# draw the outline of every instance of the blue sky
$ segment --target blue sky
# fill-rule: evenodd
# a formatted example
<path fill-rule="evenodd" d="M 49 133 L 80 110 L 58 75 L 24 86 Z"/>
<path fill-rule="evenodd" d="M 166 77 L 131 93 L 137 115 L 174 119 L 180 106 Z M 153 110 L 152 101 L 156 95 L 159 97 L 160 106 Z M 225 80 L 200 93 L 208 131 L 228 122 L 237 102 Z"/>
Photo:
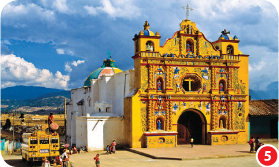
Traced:
<path fill-rule="evenodd" d="M 101 0 L 97 1 L 87 0 L 19 0 L 8 3 L 3 9 L 1 15 L 1 89 L 17 85 L 36 86 L 42 86 L 50 88 L 68 89 L 81 87 L 89 74 L 102 65 L 102 61 L 107 57 L 106 52 L 110 51 L 118 67 L 123 70 L 133 69 L 133 55 L 134 51 L 132 38 L 143 29 L 143 25 L 146 20 L 150 23 L 152 32 L 159 32 L 161 36 L 161 45 L 178 30 L 180 22 L 186 17 L 185 11 L 181 7 L 188 3 L 194 10 L 190 12 L 189 19 L 196 23 L 200 31 L 204 33 L 205 37 L 212 42 L 217 40 L 222 30 L 226 29 L 231 32 L 231 36 L 237 35 L 240 41 L 239 48 L 244 54 L 249 54 L 249 76 L 251 89 L 265 90 L 268 85 L 278 80 L 278 14 L 276 8 L 269 2 L 262 0 L 181 0 L 177 1 L 159 0 L 150 1 L 130 0 Z"/>

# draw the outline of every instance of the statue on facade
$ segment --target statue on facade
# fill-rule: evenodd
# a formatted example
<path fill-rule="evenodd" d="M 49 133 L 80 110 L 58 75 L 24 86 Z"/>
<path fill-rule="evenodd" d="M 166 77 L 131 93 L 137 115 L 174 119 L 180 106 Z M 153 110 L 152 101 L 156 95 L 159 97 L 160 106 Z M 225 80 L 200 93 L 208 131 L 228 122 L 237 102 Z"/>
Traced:
<path fill-rule="evenodd" d="M 162 90 L 162 84 L 160 80 L 158 80 L 157 83 L 157 90 Z"/>
<path fill-rule="evenodd" d="M 206 105 L 206 112 L 205 110 L 206 115 L 209 115 L 210 113 L 210 105 L 209 101 Z"/>
<path fill-rule="evenodd" d="M 161 130 L 161 122 L 159 118 L 157 121 L 157 130 Z"/>
<path fill-rule="evenodd" d="M 203 70 L 201 70 L 202 74 L 202 77 L 207 80 L 209 79 L 208 72 L 208 70 L 205 66 Z"/>
<path fill-rule="evenodd" d="M 206 92 L 206 85 L 207 84 L 203 83 L 203 92 Z"/>
<path fill-rule="evenodd" d="M 221 82 L 219 86 L 219 91 L 224 91 L 223 86 L 223 84 Z"/>
<path fill-rule="evenodd" d="M 176 67 L 174 71 L 174 78 L 178 77 L 179 79 L 179 71 L 180 71 L 178 67 Z"/>

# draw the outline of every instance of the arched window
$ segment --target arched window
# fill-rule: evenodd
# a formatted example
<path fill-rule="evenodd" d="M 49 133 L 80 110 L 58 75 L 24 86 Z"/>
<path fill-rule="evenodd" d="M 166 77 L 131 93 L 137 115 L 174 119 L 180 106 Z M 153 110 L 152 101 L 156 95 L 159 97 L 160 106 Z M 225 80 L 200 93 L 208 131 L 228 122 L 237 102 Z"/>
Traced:
<path fill-rule="evenodd" d="M 107 107 L 106 110 L 106 112 L 111 112 L 111 108 L 109 107 Z"/>
<path fill-rule="evenodd" d="M 191 40 L 187 40 L 186 45 L 186 52 L 192 52 L 193 54 L 194 50 L 194 44 Z"/>
<path fill-rule="evenodd" d="M 234 54 L 234 50 L 232 45 L 228 45 L 227 48 L 227 54 L 232 54 L 233 55 Z"/>
<path fill-rule="evenodd" d="M 215 46 L 216 50 L 219 50 L 219 46 Z"/>
<path fill-rule="evenodd" d="M 182 86 L 185 91 L 198 91 L 201 87 L 201 81 L 199 77 L 195 74 L 188 74 L 183 78 L 182 82 Z"/>
<path fill-rule="evenodd" d="M 159 130 L 164 130 L 164 119 L 162 117 L 158 117 L 156 120 L 156 129 Z"/>
<path fill-rule="evenodd" d="M 222 115 L 219 120 L 219 128 L 222 129 L 226 129 L 226 117 L 223 115 Z"/>
<path fill-rule="evenodd" d="M 101 112 L 101 108 L 99 108 L 99 112 Z"/>
<path fill-rule="evenodd" d="M 226 84 L 225 79 L 224 81 L 223 79 L 219 81 L 219 92 L 225 92 L 226 90 Z"/>
<path fill-rule="evenodd" d="M 156 82 L 156 88 L 158 91 L 162 91 L 163 89 L 163 79 L 160 77 L 159 77 Z"/>
<path fill-rule="evenodd" d="M 154 51 L 154 43 L 151 41 L 147 41 L 146 44 L 146 51 Z"/>

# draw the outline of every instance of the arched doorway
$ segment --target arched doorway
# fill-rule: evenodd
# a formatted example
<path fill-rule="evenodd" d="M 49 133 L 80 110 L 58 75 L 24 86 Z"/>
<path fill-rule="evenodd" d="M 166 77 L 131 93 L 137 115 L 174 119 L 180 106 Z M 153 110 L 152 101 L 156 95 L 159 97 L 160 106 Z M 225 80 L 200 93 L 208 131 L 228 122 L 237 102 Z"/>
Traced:
<path fill-rule="evenodd" d="M 178 133 L 177 140 L 178 138 L 178 144 L 190 144 L 190 138 L 193 138 L 194 140 L 194 144 L 206 144 L 206 120 L 204 116 L 200 111 L 193 109 L 187 109 L 181 114 L 178 120 L 178 125 L 177 129 Z"/>

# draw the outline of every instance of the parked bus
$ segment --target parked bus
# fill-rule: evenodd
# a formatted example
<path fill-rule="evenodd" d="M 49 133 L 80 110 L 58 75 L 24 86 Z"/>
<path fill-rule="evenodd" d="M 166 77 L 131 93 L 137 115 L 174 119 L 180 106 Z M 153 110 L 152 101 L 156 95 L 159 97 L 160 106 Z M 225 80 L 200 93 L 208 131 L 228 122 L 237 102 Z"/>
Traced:
<path fill-rule="evenodd" d="M 23 139 L 22 146 L 22 160 L 26 161 L 27 163 L 37 161 L 42 161 L 45 157 L 50 161 L 51 161 L 55 160 L 56 156 L 59 156 L 59 134 L 55 132 L 53 133 L 46 131 L 48 132 L 41 130 L 36 130 L 36 131 L 28 133 L 23 133 L 22 138 Z"/>

